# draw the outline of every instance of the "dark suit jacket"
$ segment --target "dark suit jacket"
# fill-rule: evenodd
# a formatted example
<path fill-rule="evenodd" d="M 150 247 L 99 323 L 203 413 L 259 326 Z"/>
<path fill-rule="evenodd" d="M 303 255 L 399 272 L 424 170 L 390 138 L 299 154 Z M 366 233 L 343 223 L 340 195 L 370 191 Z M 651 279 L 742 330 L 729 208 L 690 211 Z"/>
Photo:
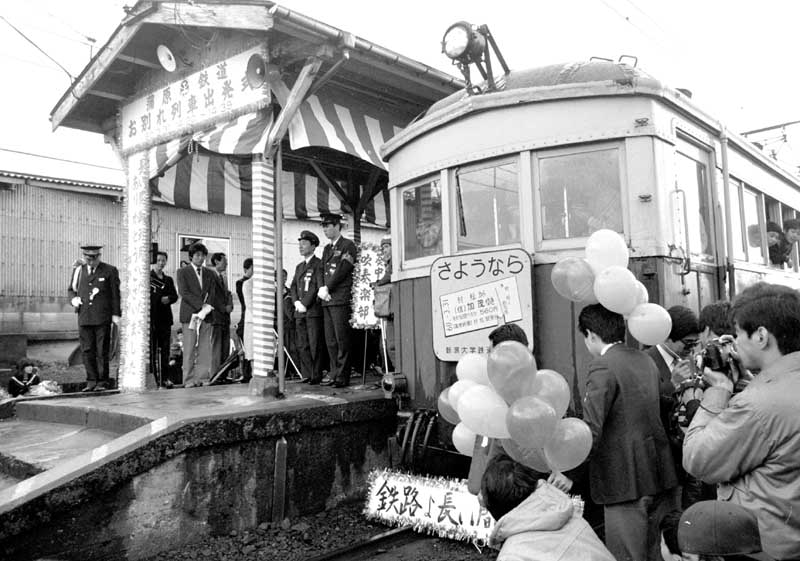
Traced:
<path fill-rule="evenodd" d="M 357 248 L 353 241 L 340 236 L 335 245 L 327 244 L 324 249 L 321 263 L 323 272 L 324 284 L 328 289 L 331 297 L 330 301 L 322 303 L 322 307 L 350 305 L 352 297 L 351 293 L 353 278 L 353 272 L 357 255 Z"/>
<path fill-rule="evenodd" d="M 323 281 L 321 267 L 321 260 L 314 255 L 307 263 L 304 259 L 297 266 L 290 286 L 291 302 L 291 310 L 294 310 L 293 303 L 298 300 L 307 308 L 307 312 L 302 313 L 294 311 L 294 317 L 318 317 L 322 316 L 322 310 L 317 296 L 318 288 L 322 285 Z"/>
<path fill-rule="evenodd" d="M 678 484 L 672 454 L 659 414 L 658 372 L 651 358 L 642 352 L 617 343 L 603 355 L 594 359 L 590 364 L 583 405 L 584 417 L 592 432 L 593 444 L 589 462 L 591 494 L 593 501 L 599 504 L 612 504 L 634 500 L 672 488 Z"/>
<path fill-rule="evenodd" d="M 70 298 L 80 296 L 83 303 L 78 310 L 78 326 L 91 326 L 109 324 L 112 320 L 112 316 L 121 316 L 120 281 L 117 268 L 101 261 L 95 268 L 94 274 L 89 274 L 88 265 L 83 265 L 80 269 L 76 292 L 70 284 L 69 291 Z"/>
<path fill-rule="evenodd" d="M 173 279 L 169 276 L 164 274 L 161 280 L 153 270 L 150 274 L 151 291 L 150 289 L 150 317 L 151 325 L 160 327 L 173 325 L 173 317 L 171 305 L 178 301 L 178 296 Z M 160 299 L 166 295 L 169 299 L 169 304 L 163 304 Z"/>
<path fill-rule="evenodd" d="M 191 315 L 200 311 L 205 302 L 215 307 L 219 305 L 218 299 L 220 290 L 217 275 L 212 271 L 201 265 L 203 283 L 201 289 L 194 266 L 190 264 L 178 270 L 176 275 L 178 291 L 181 297 L 179 319 L 180 323 L 190 323 Z M 208 313 L 204 321 L 211 324 L 212 318 L 212 313 Z M 220 299 L 224 302 L 224 298 Z"/>
<path fill-rule="evenodd" d="M 667 365 L 656 346 L 652 346 L 644 351 L 653 361 L 657 367 L 659 374 L 659 414 L 672 448 L 673 457 L 676 463 L 676 467 L 679 477 L 683 477 L 685 473 L 682 467 L 682 430 L 677 426 L 672 417 L 673 411 L 677 403 L 674 386 L 671 380 L 671 370 Z"/>

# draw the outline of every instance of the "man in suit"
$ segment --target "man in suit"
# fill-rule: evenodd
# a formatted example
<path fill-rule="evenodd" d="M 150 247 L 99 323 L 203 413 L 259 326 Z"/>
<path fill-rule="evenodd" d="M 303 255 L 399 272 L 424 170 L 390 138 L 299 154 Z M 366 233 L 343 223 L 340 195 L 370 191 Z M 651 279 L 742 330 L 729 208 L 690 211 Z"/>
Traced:
<path fill-rule="evenodd" d="M 151 368 L 157 383 L 160 387 L 171 388 L 173 383 L 169 375 L 169 356 L 171 344 L 171 334 L 173 322 L 172 305 L 178 300 L 178 296 L 173 279 L 164 272 L 168 257 L 166 252 L 158 251 L 156 259 L 156 263 L 150 274 L 150 330 L 151 354 L 150 358 Z"/>
<path fill-rule="evenodd" d="M 182 324 L 183 342 L 183 375 L 184 387 L 188 388 L 208 384 L 211 376 L 211 334 L 212 330 L 211 313 L 217 298 L 218 288 L 217 274 L 204 266 L 208 251 L 204 244 L 197 242 L 190 246 L 188 252 L 190 263 L 177 271 L 177 279 L 178 291 L 181 297 L 179 319 Z"/>
<path fill-rule="evenodd" d="M 69 291 L 71 302 L 78 314 L 79 337 L 87 379 L 83 392 L 100 391 L 110 388 L 109 367 L 112 323 L 119 325 L 121 313 L 120 284 L 118 269 L 100 260 L 102 246 L 86 245 L 81 247 L 85 264 L 75 268 Z"/>
<path fill-rule="evenodd" d="M 596 304 L 585 307 L 579 315 L 578 326 L 587 348 L 594 358 L 590 363 L 583 403 L 584 417 L 592 432 L 593 442 L 589 460 L 591 496 L 594 502 L 604 506 L 606 545 L 618 561 L 660 561 L 660 522 L 675 506 L 678 481 L 668 441 L 659 416 L 659 374 L 652 360 L 642 352 L 623 345 L 625 326 L 622 316 Z"/>
<path fill-rule="evenodd" d="M 212 310 L 212 358 L 211 369 L 212 375 L 216 373 L 223 362 L 228 358 L 230 350 L 230 316 L 233 309 L 233 302 L 232 295 L 228 288 L 227 273 L 227 256 L 219 251 L 211 256 L 212 271 L 216 273 L 220 300 L 220 307 Z"/>
<path fill-rule="evenodd" d="M 312 232 L 303 230 L 298 240 L 299 252 L 303 259 L 297 266 L 290 287 L 291 300 L 293 305 L 301 372 L 304 383 L 319 384 L 322 379 L 324 345 L 323 312 L 316 293 L 323 281 L 320 266 L 321 260 L 314 253 L 319 244 L 319 238 Z"/>
<path fill-rule="evenodd" d="M 353 241 L 341 236 L 342 218 L 339 214 L 322 214 L 321 222 L 324 234 L 331 241 L 324 248 L 321 263 L 323 274 L 323 282 L 318 291 L 318 297 L 322 302 L 325 338 L 330 362 L 329 376 L 334 387 L 345 387 L 349 385 L 351 362 L 350 348 L 351 344 L 351 328 L 349 323 L 351 312 L 351 293 L 357 249 Z"/>

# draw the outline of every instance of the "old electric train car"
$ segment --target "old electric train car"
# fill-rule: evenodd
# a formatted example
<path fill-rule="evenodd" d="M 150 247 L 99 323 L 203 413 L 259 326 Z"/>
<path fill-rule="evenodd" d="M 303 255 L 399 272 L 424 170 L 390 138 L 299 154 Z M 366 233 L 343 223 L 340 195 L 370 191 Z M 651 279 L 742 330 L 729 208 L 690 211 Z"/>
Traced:
<path fill-rule="evenodd" d="M 800 206 L 800 180 L 694 104 L 689 91 L 673 89 L 632 65 L 600 60 L 508 72 L 494 87 L 459 92 L 437 103 L 382 148 L 389 167 L 394 249 L 395 323 L 398 360 L 412 408 L 435 411 L 438 393 L 456 380 L 455 367 L 459 352 L 488 352 L 488 325 L 471 331 L 484 345 L 442 347 L 451 335 L 442 324 L 443 299 L 462 290 L 450 274 L 446 295 L 437 286 L 438 276 L 432 273 L 441 259 L 464 256 L 462 263 L 491 251 L 523 250 L 531 259 L 530 273 L 517 284 L 521 292 L 530 292 L 531 305 L 516 316 L 531 341 L 539 367 L 557 370 L 571 383 L 573 411 L 578 414 L 589 356 L 575 325 L 581 307 L 556 294 L 549 277 L 556 261 L 567 256 L 582 257 L 588 235 L 602 227 L 622 233 L 630 249 L 630 268 L 648 290 L 650 300 L 666 307 L 681 303 L 697 311 L 708 302 L 728 298 L 747 285 L 760 280 L 798 285 L 796 246 L 788 263 L 771 264 L 766 225 L 797 217 Z"/>

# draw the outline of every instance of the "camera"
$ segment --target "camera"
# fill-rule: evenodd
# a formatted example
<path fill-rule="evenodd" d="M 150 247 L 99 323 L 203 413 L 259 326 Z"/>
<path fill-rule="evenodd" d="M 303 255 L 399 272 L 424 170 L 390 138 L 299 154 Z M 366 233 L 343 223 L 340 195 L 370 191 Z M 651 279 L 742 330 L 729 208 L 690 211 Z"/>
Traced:
<path fill-rule="evenodd" d="M 735 392 L 742 391 L 749 380 L 749 376 L 737 356 L 733 338 L 729 335 L 724 335 L 707 342 L 703 349 L 694 356 L 697 374 L 701 378 L 705 368 L 725 374 L 733 383 Z"/>

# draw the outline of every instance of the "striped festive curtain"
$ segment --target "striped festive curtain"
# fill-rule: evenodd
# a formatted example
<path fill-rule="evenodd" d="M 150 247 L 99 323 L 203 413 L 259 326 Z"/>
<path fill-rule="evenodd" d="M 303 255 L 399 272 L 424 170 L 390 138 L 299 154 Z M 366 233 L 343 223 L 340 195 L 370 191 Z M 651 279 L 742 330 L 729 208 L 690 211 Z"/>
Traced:
<path fill-rule="evenodd" d="M 281 171 L 282 189 L 282 205 L 284 218 L 310 220 L 319 219 L 321 214 L 328 213 L 347 213 L 338 197 L 321 181 L 317 177 L 298 172 Z M 389 227 L 389 195 L 387 190 L 383 190 L 367 204 L 362 217 L 362 221 L 382 226 Z"/>
<path fill-rule="evenodd" d="M 312 146 L 324 146 L 356 156 L 381 168 L 386 169 L 386 164 L 381 160 L 378 152 L 381 145 L 391 138 L 410 122 L 411 118 L 393 114 L 377 104 L 368 104 L 353 97 L 332 90 L 326 92 L 324 96 L 312 95 L 301 104 L 297 113 L 290 123 L 289 131 L 290 145 L 294 149 Z"/>
<path fill-rule="evenodd" d="M 164 143 L 150 150 L 150 168 L 155 174 L 150 183 L 152 193 L 166 203 L 182 208 L 241 216 L 252 216 L 252 168 L 250 158 L 252 154 L 263 152 L 272 120 L 271 108 L 266 108 L 255 113 L 245 115 L 210 129 Z"/>
<path fill-rule="evenodd" d="M 263 152 L 272 121 L 271 109 L 267 108 L 256 113 L 246 115 L 208 130 L 172 140 L 151 149 L 149 155 L 153 176 L 150 181 L 152 194 L 163 202 L 181 208 L 248 217 L 252 216 L 252 177 L 251 154 Z M 283 190 L 283 213 L 285 218 L 306 219 L 318 219 L 320 214 L 328 212 L 345 213 L 338 198 L 324 183 L 313 176 L 300 173 L 282 172 Z M 357 137 L 371 128 L 376 142 L 385 134 L 392 135 L 397 128 L 385 121 L 377 126 L 366 113 L 355 111 L 349 117 L 337 119 L 338 125 L 320 124 L 312 111 L 303 122 L 311 126 L 308 133 L 302 135 L 306 142 L 344 150 L 361 157 L 377 154 L 374 145 L 368 149 L 358 142 L 348 141 L 346 145 L 340 139 L 336 145 L 325 144 L 326 140 L 318 136 L 321 130 L 338 131 L 332 138 L 349 131 Z M 369 202 L 362 216 L 362 221 L 389 227 L 388 191 L 384 190 Z M 309 107 L 332 108 L 331 102 L 311 102 Z M 332 114 L 344 116 L 347 112 L 338 104 Z M 363 153 L 356 153 L 354 147 L 358 144 Z"/>

